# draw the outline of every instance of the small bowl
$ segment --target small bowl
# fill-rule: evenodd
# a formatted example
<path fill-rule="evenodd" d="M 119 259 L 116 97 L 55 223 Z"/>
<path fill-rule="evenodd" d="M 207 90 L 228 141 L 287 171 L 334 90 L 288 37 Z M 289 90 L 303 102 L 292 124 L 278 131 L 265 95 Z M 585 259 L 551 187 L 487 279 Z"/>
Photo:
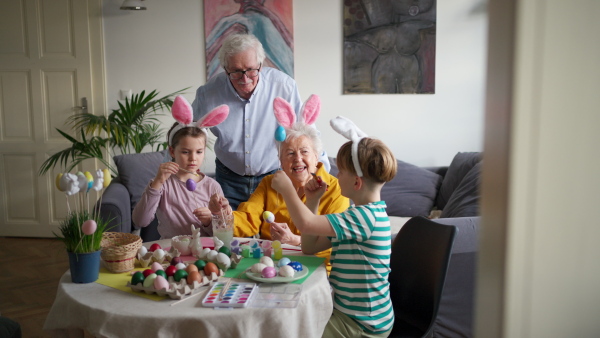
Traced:
<path fill-rule="evenodd" d="M 181 236 L 176 236 L 171 239 L 171 243 L 172 247 L 176 248 L 181 254 L 182 255 L 190 255 L 191 253 L 191 249 L 190 244 L 192 241 L 192 236 L 188 235 L 179 235 Z"/>

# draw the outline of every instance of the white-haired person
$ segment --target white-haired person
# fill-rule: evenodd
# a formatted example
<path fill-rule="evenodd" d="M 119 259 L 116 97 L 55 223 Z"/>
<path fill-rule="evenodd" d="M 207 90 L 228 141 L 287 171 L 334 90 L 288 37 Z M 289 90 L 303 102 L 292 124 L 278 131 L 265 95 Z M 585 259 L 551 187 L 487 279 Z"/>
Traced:
<path fill-rule="evenodd" d="M 239 204 L 247 200 L 264 177 L 275 172 L 279 168 L 278 152 L 273 133 L 277 125 L 273 112 L 272 103 L 276 97 L 281 97 L 290 103 L 298 112 L 302 104 L 296 83 L 290 76 L 276 69 L 266 66 L 265 52 L 261 43 L 253 34 L 232 34 L 225 38 L 219 51 L 219 61 L 224 71 L 215 75 L 197 89 L 195 99 L 192 105 L 195 121 L 219 105 L 226 104 L 230 109 L 230 117 L 218 126 L 211 128 L 211 132 L 217 137 L 214 148 L 216 156 L 216 179 L 220 184 L 232 208 L 236 209 Z M 327 156 L 324 152 L 318 155 L 328 172 L 330 167 Z"/>

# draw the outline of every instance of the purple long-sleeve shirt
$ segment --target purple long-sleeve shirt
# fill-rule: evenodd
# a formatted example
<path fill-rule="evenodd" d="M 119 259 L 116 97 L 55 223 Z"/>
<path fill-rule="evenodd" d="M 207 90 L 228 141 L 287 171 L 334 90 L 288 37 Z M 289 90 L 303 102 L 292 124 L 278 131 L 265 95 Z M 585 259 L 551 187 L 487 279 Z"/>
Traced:
<path fill-rule="evenodd" d="M 151 188 L 149 183 L 132 213 L 132 219 L 135 226 L 139 228 L 148 226 L 156 214 L 159 222 L 158 231 L 162 239 L 170 238 L 180 235 L 192 235 L 191 228 L 191 223 L 196 228 L 201 228 L 201 236 L 212 236 L 212 226 L 203 227 L 192 211 L 200 207 L 207 207 L 212 194 L 217 193 L 222 196 L 223 194 L 221 187 L 215 180 L 207 176 L 197 183 L 196 191 L 192 192 L 187 189 L 185 182 L 180 181 L 175 175 L 171 175 L 162 186 L 160 190 Z"/>

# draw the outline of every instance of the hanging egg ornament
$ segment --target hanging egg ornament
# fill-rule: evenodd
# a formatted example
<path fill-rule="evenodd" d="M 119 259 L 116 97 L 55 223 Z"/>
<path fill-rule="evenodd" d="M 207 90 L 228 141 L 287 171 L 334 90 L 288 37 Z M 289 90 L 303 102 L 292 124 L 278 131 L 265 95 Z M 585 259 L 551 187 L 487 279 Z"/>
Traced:
<path fill-rule="evenodd" d="M 64 174 L 60 173 L 58 174 L 57 174 L 55 182 L 57 189 L 61 192 L 65 191 L 61 188 L 61 186 L 60 182 L 63 175 Z"/>
<path fill-rule="evenodd" d="M 82 230 L 84 234 L 88 235 L 92 235 L 96 230 L 97 229 L 97 225 L 96 221 L 92 220 L 86 220 L 82 225 Z"/>
<path fill-rule="evenodd" d="M 85 171 L 84 174 L 86 178 L 87 182 L 87 190 L 85 191 L 89 191 L 93 186 L 94 181 L 93 177 L 89 171 Z"/>
<path fill-rule="evenodd" d="M 109 185 L 112 179 L 112 178 L 108 169 L 107 168 L 103 169 L 103 178 L 104 179 L 103 186 L 105 189 Z"/>
<path fill-rule="evenodd" d="M 273 223 L 274 221 L 274 214 L 272 212 L 268 211 L 264 211 L 263 214 L 263 219 L 268 223 Z"/>
<path fill-rule="evenodd" d="M 276 141 L 281 142 L 283 142 L 286 138 L 286 133 L 285 128 L 279 125 L 276 129 L 275 134 L 274 136 Z"/>
<path fill-rule="evenodd" d="M 186 188 L 190 191 L 192 192 L 195 191 L 197 186 L 195 181 L 192 179 L 188 179 L 186 182 Z"/>

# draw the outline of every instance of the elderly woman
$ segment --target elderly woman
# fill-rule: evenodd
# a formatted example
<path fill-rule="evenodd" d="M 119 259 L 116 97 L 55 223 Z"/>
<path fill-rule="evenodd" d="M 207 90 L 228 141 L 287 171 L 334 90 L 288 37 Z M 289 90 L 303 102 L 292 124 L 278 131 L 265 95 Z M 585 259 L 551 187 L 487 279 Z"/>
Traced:
<path fill-rule="evenodd" d="M 298 123 L 288 129 L 286 139 L 281 143 L 280 152 L 281 169 L 286 173 L 293 183 L 299 197 L 305 202 L 304 185 L 318 175 L 322 178 L 321 184 L 328 184 L 328 190 L 321 199 L 318 208 L 318 214 L 340 213 L 349 207 L 349 199 L 341 195 L 341 190 L 337 179 L 325 170 L 322 163 L 318 162 L 318 156 L 322 151 L 322 144 L 316 129 L 303 123 Z M 279 240 L 283 243 L 299 246 L 301 242 L 300 233 L 293 223 L 282 197 L 270 187 L 274 175 L 270 175 L 263 178 L 257 188 L 246 202 L 241 203 L 236 211 L 233 211 L 235 227 L 233 236 L 242 237 L 249 237 L 258 234 L 261 239 Z M 227 200 L 221 196 L 212 196 L 208 207 L 214 215 L 220 213 L 223 207 L 227 213 L 232 212 Z M 269 224 L 262 217 L 263 211 L 271 211 L 275 217 L 275 223 Z M 330 249 L 316 255 L 322 257 L 329 257 Z"/>

